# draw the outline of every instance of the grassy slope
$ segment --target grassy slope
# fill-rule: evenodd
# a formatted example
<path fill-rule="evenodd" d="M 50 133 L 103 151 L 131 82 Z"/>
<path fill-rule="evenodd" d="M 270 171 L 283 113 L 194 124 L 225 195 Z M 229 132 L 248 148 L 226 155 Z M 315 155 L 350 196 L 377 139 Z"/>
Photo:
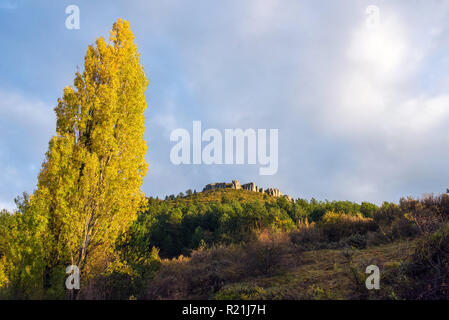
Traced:
<path fill-rule="evenodd" d="M 226 287 L 221 292 L 229 291 L 238 292 L 240 287 L 249 288 L 257 287 L 264 293 L 256 298 L 279 299 L 361 299 L 391 296 L 388 285 L 382 286 L 382 277 L 390 268 L 394 268 L 410 254 L 414 246 L 414 241 L 400 241 L 395 243 L 359 250 L 350 250 L 348 255 L 348 250 L 325 250 L 307 251 L 291 259 L 298 259 L 296 266 L 278 276 L 252 278 Z M 365 277 L 364 270 L 370 264 L 378 265 L 381 273 L 380 290 L 367 290 L 364 281 Z M 231 297 L 225 294 L 224 298 Z M 249 295 L 248 299 L 255 298 Z"/>
<path fill-rule="evenodd" d="M 249 276 L 246 280 L 226 286 L 218 293 L 217 298 L 232 298 L 232 296 L 219 294 L 223 292 L 240 292 L 239 288 L 257 288 L 262 291 L 262 295 L 254 296 L 248 295 L 248 299 L 260 298 L 275 299 L 358 299 L 375 298 L 378 293 L 374 290 L 368 291 L 365 287 L 364 280 L 366 276 L 364 272 L 367 265 L 374 264 L 380 268 L 381 274 L 391 268 L 395 267 L 411 253 L 414 242 L 406 240 L 360 250 L 349 250 L 349 256 L 346 250 L 325 250 L 307 251 L 294 256 L 288 257 L 291 262 L 287 271 L 277 276 L 263 277 L 253 277 Z M 216 189 L 198 193 L 168 201 L 187 203 L 189 202 L 204 203 L 216 201 L 221 202 L 224 196 L 227 200 L 237 200 L 245 202 L 251 202 L 256 200 L 273 202 L 278 198 L 246 190 Z M 389 293 L 382 292 L 382 297 L 389 296 Z M 382 279 L 380 291 L 389 289 L 382 286 Z M 246 297 L 239 294 L 239 299 Z"/>

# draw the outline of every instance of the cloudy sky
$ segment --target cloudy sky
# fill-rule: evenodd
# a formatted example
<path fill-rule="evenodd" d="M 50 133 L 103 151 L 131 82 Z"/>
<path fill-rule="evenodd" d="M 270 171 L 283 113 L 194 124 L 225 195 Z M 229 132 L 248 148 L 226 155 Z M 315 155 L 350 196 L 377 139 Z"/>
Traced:
<path fill-rule="evenodd" d="M 81 67 L 87 46 L 100 36 L 107 37 L 114 21 L 120 16 L 130 21 L 150 84 L 147 92 L 146 133 L 149 169 L 143 188 L 147 195 L 158 196 L 180 192 L 190 188 L 200 190 L 207 183 L 238 179 L 242 182 L 253 181 L 264 187 L 277 187 L 293 197 L 381 202 L 398 200 L 402 196 L 444 192 L 449 184 L 449 0 L 370 1 L 210 0 L 188 1 L 166 0 L 108 1 L 0 0 L 0 130 L 0 207 L 13 208 L 13 198 L 24 191 L 32 192 L 51 136 L 55 134 L 55 118 L 53 109 L 65 86 L 72 84 L 77 66 Z M 201 120 L 203 128 L 252 128 L 279 129 L 279 168 L 276 175 L 259 176 L 259 165 L 173 165 L 170 161 L 170 132 L 177 127 L 191 131 L 193 120 Z M 72 3 L 80 7 L 80 30 L 67 30 L 65 8 Z M 369 5 L 379 8 L 379 23 L 373 27 L 373 15 L 366 12 Z"/>

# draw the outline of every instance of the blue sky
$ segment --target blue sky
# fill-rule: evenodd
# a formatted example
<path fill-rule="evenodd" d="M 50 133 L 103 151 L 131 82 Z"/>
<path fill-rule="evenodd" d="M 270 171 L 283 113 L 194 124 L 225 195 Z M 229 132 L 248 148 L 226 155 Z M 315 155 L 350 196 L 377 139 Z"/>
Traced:
<path fill-rule="evenodd" d="M 51 136 L 55 133 L 54 106 L 64 87 L 72 84 L 77 65 L 81 68 L 87 47 L 99 36 L 107 37 L 114 21 L 120 17 L 130 21 L 150 84 L 147 92 L 146 133 L 149 169 L 143 188 L 146 194 L 161 197 L 191 188 L 199 190 L 207 183 L 238 179 L 242 182 L 253 181 L 264 187 L 276 187 L 295 197 L 363 201 L 398 201 L 401 196 L 420 196 L 424 193 L 442 193 L 449 187 L 449 72 L 449 1 L 438 0 L 406 1 L 295 1 L 291 0 L 159 1 L 62 1 L 0 0 L 0 130 L 0 207 L 13 208 L 13 198 L 24 191 L 32 192 Z M 170 161 L 170 131 L 179 127 L 191 130 L 192 120 L 201 120 L 203 128 L 274 128 L 279 129 L 279 170 L 275 176 L 258 176 L 259 165 L 173 165 Z M 80 30 L 67 30 L 65 8 L 72 4 L 80 6 Z M 379 25 L 374 31 L 366 27 L 366 8 L 370 5 L 378 6 L 380 15 Z"/>

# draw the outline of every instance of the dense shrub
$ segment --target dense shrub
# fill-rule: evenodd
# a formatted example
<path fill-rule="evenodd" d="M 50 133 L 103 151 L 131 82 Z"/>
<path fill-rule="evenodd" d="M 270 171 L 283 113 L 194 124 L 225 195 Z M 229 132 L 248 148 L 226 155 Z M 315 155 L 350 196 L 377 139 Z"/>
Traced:
<path fill-rule="evenodd" d="M 309 224 L 307 220 L 305 221 L 307 222 L 299 224 L 297 229 L 293 230 L 289 233 L 290 237 L 290 240 L 296 249 L 301 250 L 312 250 L 317 249 L 320 245 L 325 243 L 325 236 L 321 228 L 317 228 L 315 223 L 313 222 Z"/>
<path fill-rule="evenodd" d="M 256 239 L 246 244 L 225 246 L 221 245 L 193 251 L 191 257 L 181 256 L 177 258 L 163 260 L 159 271 L 153 279 L 149 281 L 146 299 L 211 299 L 223 286 L 256 276 L 268 276 L 278 274 L 291 267 L 296 266 L 297 260 L 293 261 L 288 253 L 294 247 L 285 233 L 272 233 L 265 231 L 257 235 Z"/>
<path fill-rule="evenodd" d="M 288 237 L 285 233 L 272 233 L 265 231 L 258 235 L 257 240 L 244 245 L 244 256 L 246 271 L 255 275 L 271 275 L 277 273 L 282 272 L 284 265 L 282 265 L 284 261 L 282 260 L 290 249 L 291 251 L 291 244 Z"/>
<path fill-rule="evenodd" d="M 373 217 L 374 222 L 376 223 L 379 229 L 380 234 L 388 241 L 393 241 L 400 238 L 405 237 L 409 237 L 413 236 L 417 234 L 417 227 L 413 222 L 403 211 L 400 206 L 393 203 L 384 202 L 378 211 L 376 211 Z"/>
<path fill-rule="evenodd" d="M 342 213 L 337 213 L 330 211 L 323 216 L 321 223 L 307 223 L 299 224 L 297 230 L 291 231 L 290 234 L 291 241 L 295 247 L 305 250 L 334 249 L 350 246 L 351 247 L 364 248 L 367 244 L 367 234 L 377 231 L 377 224 L 370 218 L 365 218 L 360 215 L 353 216 Z"/>
<path fill-rule="evenodd" d="M 385 235 L 392 240 L 403 237 L 419 236 L 414 253 L 396 267 L 383 274 L 384 283 L 389 294 L 386 298 L 403 299 L 449 299 L 449 226 L 448 219 L 449 195 L 434 196 L 430 195 L 421 199 L 403 198 L 398 206 L 391 204 L 384 204 L 380 211 L 376 213 L 375 218 L 383 230 Z"/>
<path fill-rule="evenodd" d="M 413 222 L 417 229 L 422 234 L 430 234 L 437 230 L 444 222 L 449 220 L 449 195 L 444 194 L 439 196 L 428 195 L 420 200 L 416 200 L 409 197 L 408 199 L 402 198 L 400 201 L 400 208 L 406 218 Z"/>
<path fill-rule="evenodd" d="M 406 265 L 404 273 L 408 279 L 410 286 L 407 291 L 403 291 L 403 297 L 410 299 L 449 299 L 449 224 L 446 224 L 433 234 L 426 237 L 419 241 L 414 254 Z"/>
<path fill-rule="evenodd" d="M 326 213 L 320 226 L 322 228 L 326 238 L 328 242 L 337 242 L 348 237 L 352 236 L 356 234 L 363 235 L 370 231 L 376 231 L 377 227 L 376 223 L 370 218 L 365 218 L 360 215 L 353 216 L 342 213 L 338 213 L 330 211 Z"/>
<path fill-rule="evenodd" d="M 390 238 L 386 237 L 380 230 L 376 232 L 368 232 L 366 235 L 366 246 L 369 247 L 382 245 L 387 244 L 390 240 Z"/>
<path fill-rule="evenodd" d="M 135 284 L 133 277 L 129 273 L 123 272 L 113 272 L 107 275 L 102 275 L 95 278 L 90 281 L 87 288 L 80 292 L 78 299 L 99 300 L 127 300 L 133 297 L 136 291 Z"/>
<path fill-rule="evenodd" d="M 146 298 L 151 299 L 207 299 L 227 282 L 237 281 L 244 273 L 243 266 L 240 261 L 243 254 L 241 247 L 235 246 L 217 246 L 206 250 L 202 249 L 193 252 L 191 257 L 187 258 L 183 256 L 169 260 L 163 260 L 159 271 L 153 280 L 148 283 Z"/>
<path fill-rule="evenodd" d="M 350 235 L 345 242 L 348 247 L 351 247 L 361 249 L 365 248 L 367 245 L 367 238 L 365 234 L 362 234 L 356 233 L 351 235 Z"/>

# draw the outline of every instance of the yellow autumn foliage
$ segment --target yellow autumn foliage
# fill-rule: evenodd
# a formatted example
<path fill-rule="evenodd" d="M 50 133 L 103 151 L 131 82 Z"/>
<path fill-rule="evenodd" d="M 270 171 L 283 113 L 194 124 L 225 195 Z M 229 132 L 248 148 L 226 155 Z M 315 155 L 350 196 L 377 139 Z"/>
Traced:
<path fill-rule="evenodd" d="M 135 218 L 138 211 L 144 204 L 145 197 L 140 188 L 147 169 L 145 157 L 147 147 L 143 137 L 145 126 L 144 111 L 147 106 L 144 93 L 149 84 L 139 60 L 139 54 L 128 22 L 119 18 L 113 26 L 108 43 L 101 37 L 92 45 L 88 47 L 84 62 L 84 73 L 77 72 L 73 87 L 69 86 L 64 89 L 64 93 L 55 110 L 57 118 L 56 136 L 51 139 L 45 161 L 38 179 L 38 187 L 32 198 L 32 205 L 37 206 L 44 212 L 48 220 L 45 238 L 46 256 L 46 272 L 51 275 L 54 270 L 72 264 L 77 265 L 82 272 L 82 280 L 105 270 L 109 262 L 113 261 L 115 241 L 128 227 Z"/>

